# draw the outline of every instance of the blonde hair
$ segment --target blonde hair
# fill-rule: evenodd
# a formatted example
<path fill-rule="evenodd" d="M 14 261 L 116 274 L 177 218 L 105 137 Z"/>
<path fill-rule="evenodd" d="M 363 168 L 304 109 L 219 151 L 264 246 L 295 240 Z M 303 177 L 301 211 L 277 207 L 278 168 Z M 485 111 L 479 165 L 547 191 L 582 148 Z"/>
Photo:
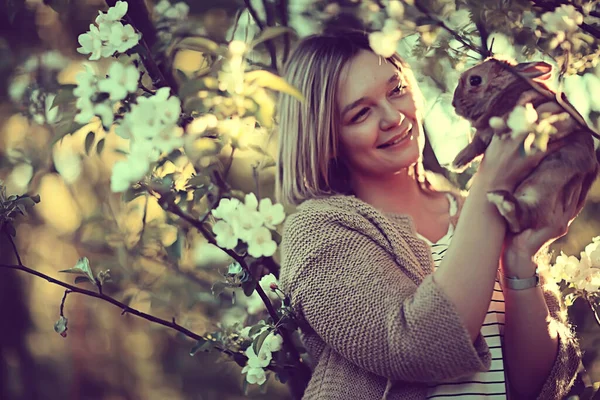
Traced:
<path fill-rule="evenodd" d="M 372 51 L 369 45 L 368 34 L 362 31 L 352 30 L 342 30 L 337 32 L 310 36 L 299 41 L 284 68 L 283 78 L 301 92 L 305 99 L 303 102 L 288 94 L 280 93 L 277 105 L 278 119 L 278 150 L 275 191 L 277 201 L 286 205 L 297 206 L 305 200 L 339 194 L 350 194 L 351 191 L 347 169 L 344 165 L 338 138 L 340 121 L 336 95 L 339 79 L 344 66 L 362 50 Z M 409 66 L 397 54 L 385 59 L 402 71 L 415 91 L 417 102 L 423 101 Z"/>

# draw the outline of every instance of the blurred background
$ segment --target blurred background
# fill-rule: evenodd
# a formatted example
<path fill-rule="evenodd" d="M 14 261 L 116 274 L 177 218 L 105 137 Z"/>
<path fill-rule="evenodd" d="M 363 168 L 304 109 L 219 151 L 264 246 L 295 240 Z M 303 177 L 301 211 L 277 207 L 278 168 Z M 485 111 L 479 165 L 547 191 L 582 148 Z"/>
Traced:
<path fill-rule="evenodd" d="M 22 78 L 23 64 L 37 55 L 54 50 L 59 83 L 72 85 L 86 58 L 76 52 L 78 36 L 88 30 L 99 10 L 106 10 L 106 4 L 99 0 L 0 0 L 0 176 L 10 194 L 39 194 L 42 200 L 27 217 L 17 220 L 17 247 L 25 265 L 55 278 L 72 283 L 72 277 L 57 271 L 73 267 L 80 257 L 88 257 L 94 271 L 111 269 L 114 282 L 104 285 L 106 293 L 135 308 L 169 320 L 175 316 L 179 324 L 201 335 L 242 322 L 248 312 L 248 302 L 241 292 L 212 296 L 210 287 L 221 278 L 230 261 L 226 255 L 193 232 L 186 232 L 179 261 L 174 263 L 167 253 L 180 235 L 167 214 L 152 197 L 140 196 L 125 202 L 120 194 L 110 193 L 110 168 L 121 156 L 127 142 L 95 121 L 54 143 L 54 132 L 27 117 L 10 96 L 12 83 Z M 270 378 L 264 392 L 251 385 L 247 396 L 243 394 L 241 368 L 216 352 L 189 355 L 193 342 L 171 330 L 127 314 L 109 303 L 74 293 L 68 296 L 64 311 L 70 322 L 66 339 L 54 332 L 64 289 L 24 273 L 0 268 L 0 400 L 69 399 L 103 400 L 282 399 L 290 398 L 287 387 Z M 430 148 L 426 161 L 430 168 L 442 171 L 440 165 L 448 164 L 468 140 L 468 125 L 454 116 L 449 103 L 460 72 L 449 64 L 435 67 L 410 54 L 417 42 L 409 38 L 400 44 L 400 52 L 413 66 L 429 107 L 426 122 Z M 189 0 L 189 20 L 202 27 L 200 34 L 222 41 L 255 37 L 259 31 L 242 0 Z M 600 328 L 586 302 L 578 299 L 568 312 L 585 352 L 584 367 L 571 394 L 590 399 L 600 380 Z M 255 152 L 240 150 L 230 159 L 231 149 L 204 149 L 200 150 L 229 164 L 228 183 L 235 189 L 273 198 L 274 168 L 264 168 L 257 176 L 252 166 L 263 157 Z M 346 2 L 296 0 L 288 2 L 290 24 L 301 37 L 320 30 L 323 23 L 353 25 L 357 21 L 340 13 L 331 3 L 344 6 Z M 566 236 L 553 245 L 554 252 L 576 255 L 600 232 L 600 182 L 595 182 L 586 205 Z M 570 79 L 567 94 L 586 117 L 600 111 L 598 100 L 585 95 L 587 78 L 576 76 Z M 200 52 L 180 51 L 175 58 L 174 67 L 191 76 L 207 62 Z M 187 180 L 199 167 L 175 161 L 165 164 L 161 173 Z M 491 32 L 497 52 L 513 53 L 511 41 L 500 33 Z M 15 264 L 11 245 L 2 237 L 0 241 L 0 263 Z M 85 139 L 91 130 L 96 144 L 104 138 L 103 152 L 86 151 Z M 473 170 L 460 176 L 444 171 L 448 178 L 463 188 Z M 269 64 L 265 48 L 253 55 L 255 62 Z M 263 141 L 267 153 L 274 157 L 276 142 Z M 106 68 L 109 59 L 98 61 L 99 68 Z"/>

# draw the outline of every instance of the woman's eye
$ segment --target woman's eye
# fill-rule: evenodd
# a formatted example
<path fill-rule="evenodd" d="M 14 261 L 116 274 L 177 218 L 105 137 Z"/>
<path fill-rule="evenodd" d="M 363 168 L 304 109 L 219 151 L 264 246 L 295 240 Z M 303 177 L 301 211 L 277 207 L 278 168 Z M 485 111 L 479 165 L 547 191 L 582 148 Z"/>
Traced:
<path fill-rule="evenodd" d="M 351 122 L 356 122 L 362 115 L 367 114 L 365 113 L 369 110 L 367 108 L 363 108 L 362 110 L 351 119 Z"/>
<path fill-rule="evenodd" d="M 399 85 L 393 89 L 391 93 L 394 94 L 398 94 L 402 92 L 403 92 L 406 87 L 405 85 Z"/>

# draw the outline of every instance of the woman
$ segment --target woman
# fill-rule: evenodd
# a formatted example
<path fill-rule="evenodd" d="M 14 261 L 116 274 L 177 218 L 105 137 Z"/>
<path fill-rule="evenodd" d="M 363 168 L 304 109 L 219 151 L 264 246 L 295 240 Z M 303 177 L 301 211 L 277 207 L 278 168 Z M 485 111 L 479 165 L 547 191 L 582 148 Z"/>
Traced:
<path fill-rule="evenodd" d="M 276 192 L 278 201 L 299 207 L 285 222 L 281 247 L 280 285 L 288 292 L 301 323 L 302 340 L 315 365 L 304 399 L 419 399 L 448 397 L 469 398 L 516 398 L 558 399 L 565 395 L 573 382 L 580 359 L 578 346 L 565 322 L 557 295 L 538 286 L 533 257 L 544 244 L 566 233 L 567 219 L 562 226 L 508 237 L 504 220 L 486 198 L 486 192 L 498 189 L 512 190 L 539 162 L 544 155 L 519 156 L 519 142 L 510 138 L 492 140 L 465 201 L 458 192 L 437 190 L 424 175 L 421 160 L 424 143 L 422 98 L 408 65 L 397 54 L 386 60 L 371 52 L 366 34 L 359 32 L 342 32 L 303 38 L 287 62 L 284 78 L 306 96 L 302 103 L 287 94 L 279 97 L 279 153 Z M 548 210 L 570 216 L 575 203 L 566 210 Z"/>

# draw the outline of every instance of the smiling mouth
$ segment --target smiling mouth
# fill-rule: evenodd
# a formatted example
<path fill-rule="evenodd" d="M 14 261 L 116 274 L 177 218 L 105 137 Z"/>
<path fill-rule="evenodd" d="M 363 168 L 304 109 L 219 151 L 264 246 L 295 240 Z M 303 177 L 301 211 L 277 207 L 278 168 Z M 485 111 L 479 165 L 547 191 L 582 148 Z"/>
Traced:
<path fill-rule="evenodd" d="M 381 149 L 386 148 L 398 143 L 406 138 L 412 134 L 412 128 L 411 128 L 393 140 L 384 144 L 377 146 L 378 149 Z"/>

